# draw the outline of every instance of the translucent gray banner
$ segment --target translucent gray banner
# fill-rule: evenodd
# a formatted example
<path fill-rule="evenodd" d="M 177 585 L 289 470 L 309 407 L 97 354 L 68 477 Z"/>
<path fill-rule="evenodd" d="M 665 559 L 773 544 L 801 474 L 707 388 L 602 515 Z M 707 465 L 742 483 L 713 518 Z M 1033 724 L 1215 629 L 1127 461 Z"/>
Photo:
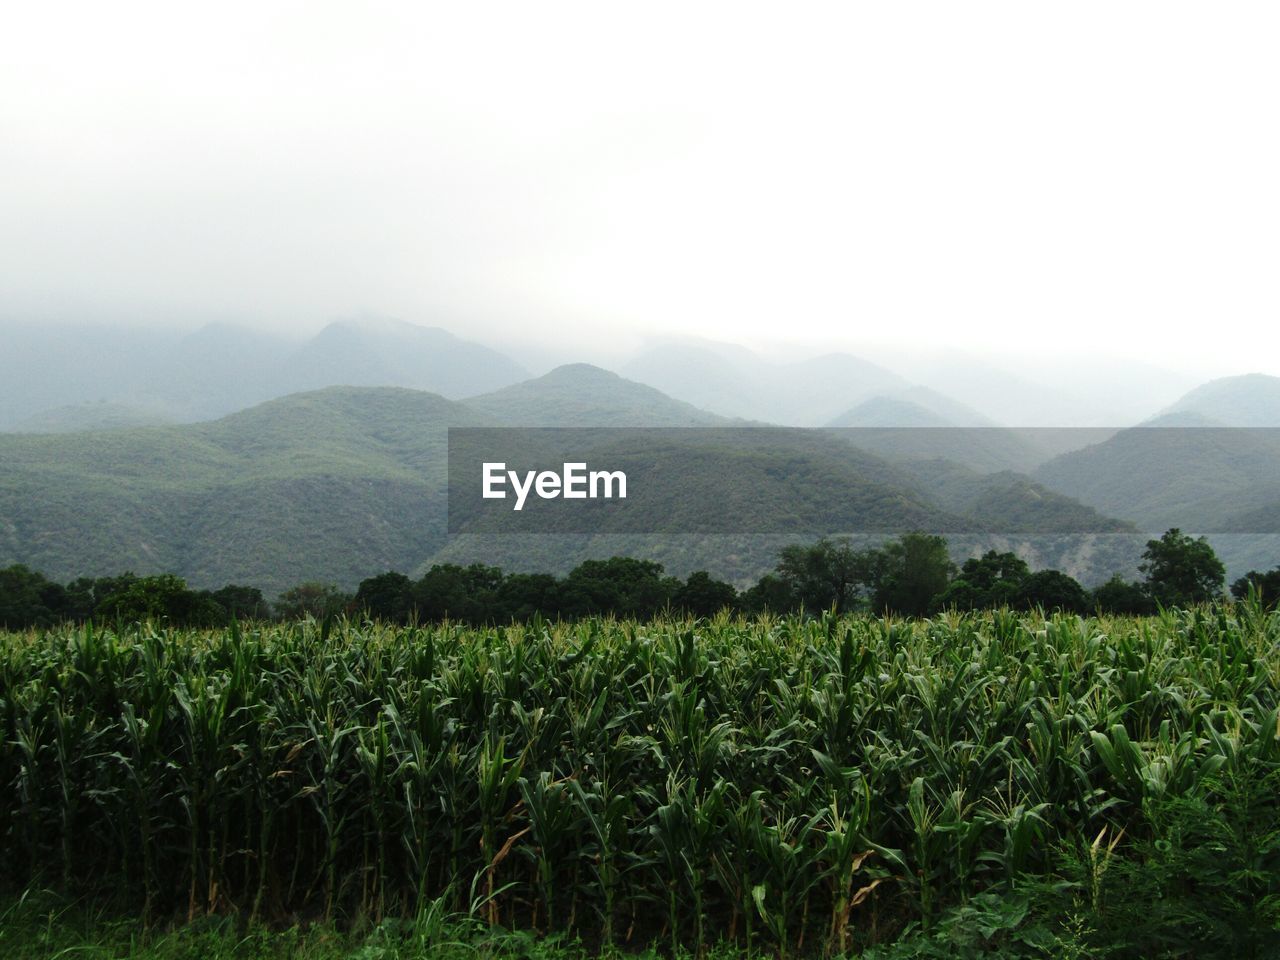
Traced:
<path fill-rule="evenodd" d="M 1199 427 L 1043 428 L 876 427 L 811 429 L 742 426 L 705 428 L 454 428 L 448 432 L 448 520 L 450 533 L 665 534 L 894 534 L 916 530 L 947 534 L 1156 534 L 1175 526 L 1192 533 L 1266 534 L 1280 532 L 1280 429 Z"/>

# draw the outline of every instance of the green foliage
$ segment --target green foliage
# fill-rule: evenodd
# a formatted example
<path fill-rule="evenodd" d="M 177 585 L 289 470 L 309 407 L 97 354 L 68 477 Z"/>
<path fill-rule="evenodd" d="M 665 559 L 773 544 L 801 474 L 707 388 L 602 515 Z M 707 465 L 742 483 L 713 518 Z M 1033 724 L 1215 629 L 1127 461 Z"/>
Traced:
<path fill-rule="evenodd" d="M 315 582 L 307 582 L 288 589 L 281 594 L 274 605 L 277 616 L 284 619 L 301 619 L 309 617 L 318 620 L 325 620 L 342 614 L 351 606 L 353 598 L 334 584 Z"/>
<path fill-rule="evenodd" d="M 946 540 L 942 537 L 918 533 L 908 533 L 883 548 L 883 561 L 878 572 L 872 601 L 875 609 L 895 612 L 910 616 L 922 616 L 935 608 L 935 600 L 946 588 L 955 567 L 948 556 Z"/>
<path fill-rule="evenodd" d="M 551 574 L 512 573 L 505 576 L 497 591 L 494 614 L 510 620 L 527 621 L 537 614 L 549 616 L 560 607 L 560 582 Z"/>
<path fill-rule="evenodd" d="M 825 538 L 810 546 L 796 545 L 788 546 L 781 551 L 775 570 L 777 576 L 792 596 L 810 613 L 819 613 L 825 610 L 849 611 L 857 608 L 872 588 L 879 574 L 883 558 L 880 552 L 873 550 L 859 551 L 854 549 L 848 540 L 833 541 Z"/>
<path fill-rule="evenodd" d="M 1262 602 L 1270 606 L 1275 606 L 1280 603 L 1280 565 L 1269 572 L 1251 571 L 1232 583 L 1230 590 L 1232 595 L 1239 600 L 1243 600 L 1248 597 L 1251 589 L 1255 591 Z"/>
<path fill-rule="evenodd" d="M 1121 575 L 1116 574 L 1105 583 L 1100 585 L 1092 591 L 1093 604 L 1102 612 L 1125 615 L 1143 615 L 1155 612 L 1155 604 L 1143 584 L 1126 581 Z"/>
<path fill-rule="evenodd" d="M 806 611 L 809 615 L 865 609 L 921 616 L 940 609 L 975 610 L 1005 607 L 1083 612 L 1092 607 L 1112 613 L 1143 614 L 1156 610 L 1153 584 L 1130 584 L 1117 576 L 1088 596 L 1076 580 L 1053 569 L 1030 573 L 1026 562 L 1013 553 L 993 551 L 966 560 L 954 581 L 944 538 L 912 533 L 879 546 L 856 549 L 849 538 L 783 546 L 774 571 L 740 594 L 732 585 L 698 570 L 682 581 L 666 575 L 662 563 L 623 556 L 582 562 L 561 579 L 550 574 L 508 573 L 487 564 L 436 564 L 415 581 L 395 570 L 362 580 L 353 598 L 334 584 L 308 582 L 288 589 L 274 605 L 274 615 L 286 619 L 356 613 L 387 623 L 452 621 L 477 625 L 510 623 L 534 617 L 575 618 L 599 615 L 648 618 L 669 609 L 709 618 L 724 609 L 750 613 Z M 176 624 L 205 625 L 269 618 L 273 611 L 256 587 L 229 585 L 213 592 L 191 590 L 174 575 L 144 578 L 128 573 L 112 578 L 80 578 L 63 587 L 17 565 L 0 572 L 0 614 L 15 628 L 106 618 L 132 620 L 159 617 Z M 1184 537 L 1197 557 L 1208 545 Z M 1254 574 L 1249 582 L 1265 588 L 1268 575 Z M 1152 546 L 1179 542 L 1175 530 Z"/>
<path fill-rule="evenodd" d="M 615 557 L 607 560 L 589 560 L 574 568 L 566 578 L 562 588 L 562 610 L 573 616 L 610 613 L 626 617 L 649 618 L 666 608 L 680 583 L 663 575 L 663 566 L 657 562 L 624 557 Z"/>
<path fill-rule="evenodd" d="M 686 581 L 675 590 L 671 600 L 673 608 L 693 616 L 710 617 L 724 610 L 736 609 L 738 597 L 736 589 L 730 584 L 713 578 L 705 571 L 697 571 L 690 574 Z"/>
<path fill-rule="evenodd" d="M 219 605 L 227 618 L 240 621 L 270 619 L 272 609 L 259 588 L 247 586 L 228 585 L 210 593 L 211 599 Z"/>
<path fill-rule="evenodd" d="M 1182 606 L 1210 601 L 1222 597 L 1225 568 L 1204 536 L 1196 539 L 1184 534 L 1178 528 L 1171 528 L 1160 539 L 1148 541 L 1140 568 L 1146 576 L 1147 589 L 1155 600 L 1165 606 Z"/>
<path fill-rule="evenodd" d="M 502 572 L 498 568 L 476 563 L 465 567 L 451 564 L 435 565 L 414 586 L 413 601 L 421 617 L 426 621 L 437 622 L 447 619 L 470 623 L 487 623 L 498 614 L 496 599 L 502 580 Z"/>
<path fill-rule="evenodd" d="M 743 611 L 750 614 L 758 614 L 770 611 L 782 613 L 790 613 L 804 608 L 792 585 L 776 574 L 766 574 L 752 586 L 740 594 L 739 603 Z"/>
<path fill-rule="evenodd" d="M 133 622 L 162 621 L 191 626 L 210 626 L 222 623 L 226 613 L 207 592 L 196 592 L 189 589 L 184 580 L 171 574 L 134 578 L 117 591 L 108 595 L 97 606 L 93 614 L 100 619 Z"/>
<path fill-rule="evenodd" d="M 413 584 L 408 576 L 394 571 L 389 571 L 361 582 L 353 599 L 353 607 L 375 619 L 390 623 L 406 623 L 414 609 L 414 595 Z"/>
<path fill-rule="evenodd" d="M 964 610 L 991 609 L 1013 604 L 1030 572 L 1026 563 L 1014 554 L 992 550 L 979 557 L 966 560 L 955 579 L 938 595 L 935 602 L 938 607 Z"/>
<path fill-rule="evenodd" d="M 58 609 L 65 604 L 65 589 L 49 581 L 41 574 L 21 565 L 15 565 L 0 570 L 0 628 L 19 629 L 47 625 L 57 621 Z"/>
<path fill-rule="evenodd" d="M 1247 753 L 1225 768 L 1225 775 L 1202 778 L 1196 789 L 1155 795 L 1143 806 L 1142 830 L 1126 849 L 1085 839 L 1064 850 L 1060 882 L 1043 885 L 1044 910 L 1077 913 L 1088 931 L 1086 939 L 1093 951 L 1128 957 L 1177 956 L 1240 958 L 1274 957 L 1280 952 L 1280 821 L 1275 804 L 1280 781 L 1272 747 L 1271 756 Z"/>
<path fill-rule="evenodd" d="M 151 624 L 0 635 L 0 858 L 9 895 L 41 887 L 114 901 L 139 916 L 337 922 L 354 931 L 427 929 L 434 938 L 523 930 L 633 949 L 654 942 L 810 955 L 877 948 L 899 956 L 1156 956 L 1181 936 L 1201 956 L 1270 956 L 1275 948 L 1280 698 L 1280 616 L 1247 603 L 1137 619 L 989 614 L 909 621 L 836 616 L 531 622 L 500 628 L 392 627 L 338 620 L 196 631 Z M 389 933 L 387 951 L 413 948 Z"/>
<path fill-rule="evenodd" d="M 1021 581 L 1013 598 L 1013 605 L 1023 609 L 1039 608 L 1044 610 L 1083 613 L 1089 608 L 1090 599 L 1082 585 L 1073 578 L 1057 570 L 1042 570 L 1029 574 Z"/>

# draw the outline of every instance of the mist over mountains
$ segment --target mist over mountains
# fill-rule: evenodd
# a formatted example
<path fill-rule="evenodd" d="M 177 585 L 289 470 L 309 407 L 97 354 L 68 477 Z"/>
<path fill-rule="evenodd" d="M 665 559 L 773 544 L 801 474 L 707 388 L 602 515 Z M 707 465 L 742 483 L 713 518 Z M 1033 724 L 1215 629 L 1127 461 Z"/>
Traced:
<path fill-rule="evenodd" d="M 434 392 L 451 399 L 477 396 L 517 384 L 547 369 L 538 352 L 495 349 L 441 329 L 388 318 L 337 319 L 310 337 L 295 339 L 227 323 L 214 323 L 192 331 L 100 325 L 0 324 L 0 431 L 47 432 L 210 420 L 289 393 L 332 386 L 397 386 Z M 739 345 L 691 339 L 654 343 L 610 367 L 616 374 L 716 416 L 791 426 L 1127 426 L 1174 409 L 1200 409 L 1217 422 L 1249 425 L 1275 407 L 1274 378 L 1258 375 L 1241 387 L 1202 388 L 1182 375 L 1140 363 L 1097 362 L 1059 375 L 1006 367 L 969 355 L 938 356 L 923 344 L 917 352 L 892 354 L 892 364 L 845 352 L 828 352 L 793 360 L 763 355 Z"/>
<path fill-rule="evenodd" d="M 1276 538 L 1263 535 L 1280 517 L 1280 447 L 1267 432 L 1220 429 L 1280 425 L 1280 379 L 1256 374 L 1213 380 L 1166 400 L 1153 389 L 1150 408 L 1122 420 L 1106 420 L 1104 393 L 1076 425 L 1101 419 L 1107 430 L 1008 430 L 1034 413 L 1070 424 L 1071 395 L 989 366 L 965 366 L 925 384 L 852 354 L 834 353 L 798 360 L 765 357 L 738 346 L 692 342 L 654 345 L 612 371 L 588 364 L 565 364 L 535 377 L 518 359 L 436 328 L 368 319 L 338 321 L 300 343 L 220 323 L 189 333 L 63 328 L 6 330 L 0 368 L 0 511 L 0 566 L 21 561 L 58 578 L 132 570 L 178 572 L 200 587 L 247 581 L 275 591 L 306 579 L 349 585 L 386 568 L 413 571 L 440 560 L 493 563 L 512 569 L 561 571 L 587 557 L 624 553 L 661 559 L 674 574 L 700 569 L 743 582 L 769 567 L 784 536 L 448 535 L 445 520 L 445 433 L 456 426 L 715 427 L 772 424 L 825 428 L 799 445 L 759 453 L 742 475 L 779 483 L 779 507 L 836 495 L 864 504 L 907 504 L 940 530 L 992 530 L 999 536 L 955 538 L 956 554 L 999 545 L 1093 583 L 1133 566 L 1147 530 L 1168 527 L 1235 532 L 1222 551 L 1235 572 L 1276 564 Z M 1117 401 L 1111 415 L 1133 409 Z"/>
<path fill-rule="evenodd" d="M 214 419 L 270 399 L 329 386 L 394 386 L 427 391 L 454 398 L 495 389 L 526 379 L 530 371 L 499 352 L 439 329 L 384 318 L 333 321 L 312 337 L 299 342 L 229 324 L 212 324 L 188 333 L 120 327 L 21 327 L 0 329 L 7 349 L 0 351 L 0 430 L 35 432 L 155 423 L 183 423 Z"/>

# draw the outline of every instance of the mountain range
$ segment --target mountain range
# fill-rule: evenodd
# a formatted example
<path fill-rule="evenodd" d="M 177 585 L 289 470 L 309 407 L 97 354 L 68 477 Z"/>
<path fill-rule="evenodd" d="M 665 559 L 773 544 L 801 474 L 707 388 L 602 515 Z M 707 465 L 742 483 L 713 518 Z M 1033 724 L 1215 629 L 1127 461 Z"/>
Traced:
<path fill-rule="evenodd" d="M 189 333 L 121 327 L 6 327 L 0 330 L 6 349 L 0 352 L 0 431 L 41 432 L 211 420 L 271 399 L 328 386 L 391 386 L 430 391 L 452 399 L 505 387 L 528 378 L 529 371 L 500 352 L 436 328 L 376 317 L 335 321 L 301 343 L 229 324 L 214 323 Z"/>
<path fill-rule="evenodd" d="M 299 344 L 218 324 L 185 336 L 54 332 L 42 337 L 28 329 L 0 359 L 0 418 L 29 431 L 0 434 L 0 566 L 21 561 L 60 579 L 125 570 L 178 572 L 198 586 L 247 581 L 272 592 L 307 579 L 350 585 L 382 569 L 413 571 L 440 560 L 491 562 L 513 569 L 562 570 L 582 558 L 623 552 L 662 559 L 675 574 L 699 568 L 744 582 L 768 568 L 784 537 L 773 535 L 446 534 L 446 440 L 448 428 L 465 426 L 664 427 L 816 426 L 827 431 L 752 454 L 741 470 L 742 483 L 770 487 L 777 510 L 841 493 L 853 502 L 932 530 L 975 531 L 954 541 L 960 552 L 1002 543 L 1090 581 L 1133 567 L 1146 531 L 1172 526 L 1237 534 L 1225 552 L 1234 566 L 1273 566 L 1280 558 L 1268 533 L 1280 515 L 1280 445 L 1266 428 L 1280 420 L 1280 378 L 1252 375 L 1211 381 L 1162 406 L 1134 428 L 1093 431 L 1000 430 L 990 415 L 953 396 L 846 353 L 784 363 L 724 345 L 668 344 L 650 349 L 617 372 L 571 363 L 536 377 L 499 352 L 440 330 L 385 320 L 339 321 Z"/>

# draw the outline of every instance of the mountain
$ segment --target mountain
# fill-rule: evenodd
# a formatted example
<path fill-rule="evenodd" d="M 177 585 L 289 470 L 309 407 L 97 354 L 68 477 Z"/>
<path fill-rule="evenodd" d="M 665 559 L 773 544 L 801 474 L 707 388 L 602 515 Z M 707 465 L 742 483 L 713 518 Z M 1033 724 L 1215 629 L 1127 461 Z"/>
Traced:
<path fill-rule="evenodd" d="M 19 561 L 58 579 L 120 572 L 178 572 L 200 587 L 245 582 L 272 592 L 303 580 L 320 579 L 351 585 L 374 571 L 411 568 L 444 543 L 445 428 L 487 424 L 480 414 L 436 395 L 393 388 L 332 388 L 275 400 L 217 421 L 179 426 L 64 435 L 0 435 L 0 566 Z"/>
<path fill-rule="evenodd" d="M 198 587 L 247 582 L 272 593 L 305 580 L 333 581 L 348 587 L 383 569 L 413 570 L 436 559 L 461 556 L 467 544 L 486 544 L 485 562 L 559 569 L 582 549 L 659 556 L 678 570 L 687 562 L 739 578 L 756 576 L 770 567 L 787 530 L 845 529 L 878 531 L 869 542 L 911 528 L 964 532 L 985 525 L 1010 530 L 1010 524 L 991 508 L 981 521 L 947 509 L 908 473 L 874 455 L 818 432 L 775 428 L 656 431 L 658 439 L 640 447 L 594 427 L 628 420 L 651 425 L 712 426 L 726 422 L 597 368 L 575 366 L 463 403 L 403 388 L 334 387 L 276 399 L 212 422 L 88 433 L 0 436 L 0 566 L 21 561 L 59 580 L 121 572 L 177 572 Z M 447 429 L 550 422 L 585 424 L 592 439 L 586 454 L 613 469 L 626 469 L 638 487 L 662 492 L 637 499 L 645 530 L 706 529 L 700 536 L 630 534 L 449 537 L 446 530 Z"/>
<path fill-rule="evenodd" d="M 330 324 L 287 357 L 279 378 L 285 393 L 337 385 L 366 386 L 396 386 L 430 391 L 449 398 L 458 398 L 497 389 L 527 378 L 528 371 L 498 351 L 460 338 L 440 328 L 421 326 L 393 319 L 342 320 Z"/>
<path fill-rule="evenodd" d="M 834 427 L 915 427 L 919 426 L 958 427 L 997 427 L 998 423 L 975 410 L 929 387 L 915 385 L 887 394 L 877 395 L 856 405 L 830 421 L 827 425 Z"/>
<path fill-rule="evenodd" d="M 0 430 L 96 429 L 104 425 L 96 414 L 114 408 L 105 425 L 113 429 L 129 421 L 187 423 L 214 419 L 288 394 L 338 385 L 403 387 L 426 390 L 454 398 L 500 388 L 526 378 L 529 373 L 507 356 L 439 329 L 391 320 L 343 320 L 331 324 L 302 343 L 227 323 L 212 323 L 191 332 L 144 328 L 87 326 L 7 326 L 0 332 L 6 349 L 0 351 Z"/>
<path fill-rule="evenodd" d="M 127 408 L 154 422 L 185 422 L 216 417 L 272 397 L 278 366 L 290 347 L 287 340 L 229 324 L 212 324 L 192 332 L 145 328 L 60 325 L 35 326 L 9 325 L 2 332 L 6 349 L 0 352 L 0 430 L 25 429 L 47 425 L 61 429 L 65 425 L 97 428 L 92 411 L 76 411 L 83 406 Z"/>
<path fill-rule="evenodd" d="M 190 422 L 213 419 L 291 392 L 281 381 L 280 372 L 292 346 L 290 339 L 228 323 L 213 323 L 182 335 L 162 353 L 154 357 L 145 386 L 139 386 L 154 408 L 164 409 L 171 421 Z"/>
<path fill-rule="evenodd" d="M 1280 431 L 1182 426 L 1179 414 L 1171 414 L 1171 422 L 1122 430 L 1103 442 L 1054 458 L 1036 470 L 1033 476 L 1045 485 L 1110 515 L 1131 520 L 1155 533 L 1174 526 L 1191 531 L 1206 532 L 1236 528 L 1238 516 L 1280 499 Z"/>
<path fill-rule="evenodd" d="M 1036 431 L 999 427 L 982 415 L 928 388 L 914 387 L 895 394 L 876 396 L 857 405 L 831 421 L 827 426 L 844 440 L 894 461 L 946 460 L 980 472 L 1008 470 L 1026 471 L 1049 459 L 1052 454 L 1040 441 Z"/>
<path fill-rule="evenodd" d="M 877 396 L 860 403 L 829 422 L 827 426 L 835 428 L 888 428 L 953 427 L 958 425 L 943 416 L 916 402 L 893 396 Z"/>
<path fill-rule="evenodd" d="M 774 390 L 792 411 L 788 421 L 801 425 L 821 425 L 857 399 L 909 386 L 899 375 L 866 360 L 846 353 L 831 353 L 810 359 L 779 365 Z"/>
<path fill-rule="evenodd" d="M 1100 533 L 1133 533 L 1136 529 L 1131 523 L 1111 518 L 1076 500 L 1048 488 L 1027 475 L 1012 471 L 980 472 L 953 461 L 937 459 L 912 461 L 902 465 L 920 489 L 943 509 L 974 518 L 983 528 L 998 532 L 1054 535 L 1084 531 Z"/>
<path fill-rule="evenodd" d="M 258 585 L 271 594 L 303 580 L 327 580 L 348 586 L 385 569 L 413 570 L 446 548 L 446 435 L 449 427 L 484 426 L 561 417 L 580 420 L 594 412 L 596 424 L 661 413 L 680 425 L 716 419 L 603 371 L 573 367 L 530 382 L 498 399 L 491 395 L 477 404 L 504 416 L 504 420 L 434 394 L 395 388 L 337 387 L 280 398 L 212 422 L 96 433 L 0 436 L 0 566 L 20 561 L 59 580 L 120 572 L 175 572 L 203 588 L 234 582 Z M 722 447 L 661 447 L 665 460 L 647 460 L 609 433 L 596 431 L 604 458 L 614 457 L 646 487 L 645 470 L 679 485 L 686 455 L 704 462 L 687 476 L 728 477 L 734 485 L 713 500 L 731 519 L 739 502 L 747 526 L 785 523 L 799 503 L 821 517 L 833 490 L 839 490 L 840 508 L 855 526 L 867 517 L 901 528 L 918 525 L 947 529 L 963 523 L 932 506 L 890 467 L 868 453 L 829 444 L 813 432 L 783 431 L 790 441 L 779 448 L 756 442 L 759 432 L 733 433 L 732 472 L 725 473 Z M 673 495 L 669 502 L 696 512 L 697 498 Z M 772 563 L 772 548 L 756 554 L 756 574 Z M 666 550 L 684 555 L 680 537 L 665 536 Z M 773 518 L 751 514 L 753 508 L 775 511 Z M 653 521 L 675 522 L 665 512 Z"/>
<path fill-rule="evenodd" d="M 724 424 L 726 420 L 687 403 L 675 400 L 656 389 L 588 364 L 570 364 L 556 368 L 545 375 L 464 400 L 468 407 L 511 426 L 685 427 Z"/>
<path fill-rule="evenodd" d="M 887 366 L 915 383 L 924 384 L 1000 424 L 1031 428 L 1058 427 L 1108 427 L 1114 429 L 1141 422 L 1194 386 L 1195 378 L 1131 358 L 1109 358 L 1094 351 L 1082 354 L 1067 340 L 1062 353 L 1018 354 L 1013 344 L 1009 353 L 980 355 L 920 344 L 897 348 L 867 345 L 859 354 Z"/>
<path fill-rule="evenodd" d="M 48 409 L 32 415 L 13 424 L 12 431 L 19 433 L 62 433 L 126 429 L 140 427 L 165 425 L 171 422 L 165 416 L 147 409 L 126 404 L 100 401 L 96 403 L 87 402 Z"/>
<path fill-rule="evenodd" d="M 820 426 L 867 397 L 908 388 L 907 382 L 889 370 L 849 354 L 834 353 L 796 362 L 773 362 L 739 346 L 698 341 L 660 344 L 623 365 L 619 371 L 626 377 L 654 387 L 669 395 L 723 416 L 793 426 Z"/>
<path fill-rule="evenodd" d="M 1257 374 L 1216 379 L 1196 387 L 1137 428 L 1121 431 L 1107 440 L 1061 456 L 1043 465 L 1035 475 L 1046 484 L 1112 515 L 1126 517 L 1153 531 L 1172 526 L 1205 532 L 1230 531 L 1246 534 L 1280 531 L 1273 523 L 1276 504 L 1280 503 L 1280 430 L 1272 429 L 1280 425 L 1280 378 Z"/>
<path fill-rule="evenodd" d="M 1280 378 L 1261 374 L 1249 374 L 1212 380 L 1193 389 L 1161 412 L 1165 416 L 1189 414 L 1201 418 L 1204 422 L 1234 427 L 1280 427 Z"/>

